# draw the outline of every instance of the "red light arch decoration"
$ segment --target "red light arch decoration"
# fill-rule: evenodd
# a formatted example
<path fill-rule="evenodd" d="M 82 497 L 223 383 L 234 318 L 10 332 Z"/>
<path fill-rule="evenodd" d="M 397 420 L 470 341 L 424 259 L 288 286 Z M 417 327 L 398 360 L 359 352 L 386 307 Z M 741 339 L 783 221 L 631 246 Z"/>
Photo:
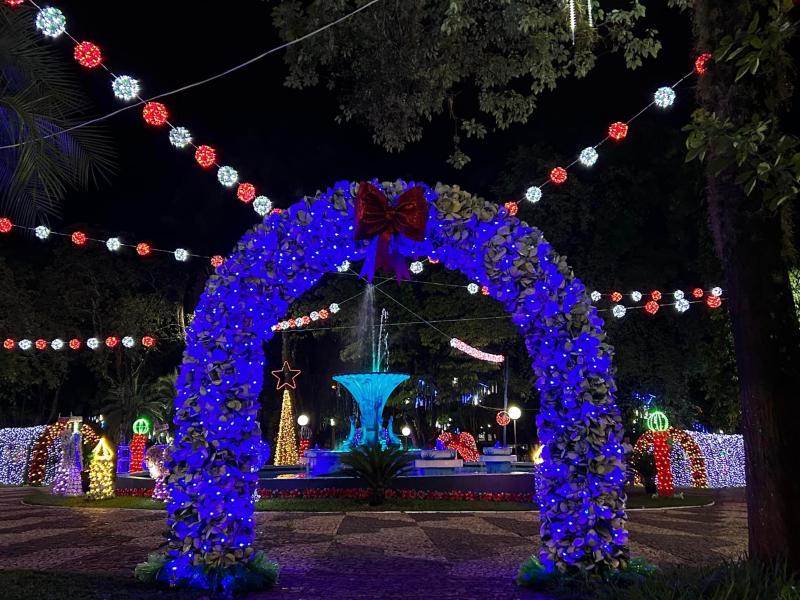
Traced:
<path fill-rule="evenodd" d="M 671 427 L 667 430 L 670 438 L 681 447 L 688 457 L 691 467 L 691 473 L 694 487 L 703 488 L 708 487 L 707 471 L 704 456 L 700 447 L 692 437 L 685 431 Z M 654 441 L 654 432 L 648 431 L 639 437 L 634 447 L 633 454 L 634 459 L 639 457 L 653 447 Z M 635 478 L 639 479 L 638 472 Z"/>

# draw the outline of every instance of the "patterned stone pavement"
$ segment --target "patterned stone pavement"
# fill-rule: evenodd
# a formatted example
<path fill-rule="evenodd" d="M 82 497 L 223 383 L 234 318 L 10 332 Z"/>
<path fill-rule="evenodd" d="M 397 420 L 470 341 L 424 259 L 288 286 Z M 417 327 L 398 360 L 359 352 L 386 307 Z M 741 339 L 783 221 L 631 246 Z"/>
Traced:
<path fill-rule="evenodd" d="M 531 513 L 376 513 L 356 512 L 348 513 L 258 513 L 257 545 L 282 566 L 278 589 L 251 597 L 268 599 L 324 598 L 328 600 L 380 598 L 389 599 L 429 598 L 446 599 L 492 598 L 497 600 L 538 597 L 516 587 L 513 581 L 518 566 L 537 545 L 538 516 Z M 134 566 L 163 541 L 164 514 L 152 511 L 112 509 L 70 509 L 21 505 L 21 500 L 29 491 L 17 488 L 1 488 L 0 493 L 0 569 L 24 568 L 49 571 L 92 572 L 130 576 Z M 740 555 L 746 548 L 746 509 L 741 492 L 718 494 L 716 506 L 702 508 L 631 512 L 629 525 L 633 553 L 663 565 L 713 563 Z"/>

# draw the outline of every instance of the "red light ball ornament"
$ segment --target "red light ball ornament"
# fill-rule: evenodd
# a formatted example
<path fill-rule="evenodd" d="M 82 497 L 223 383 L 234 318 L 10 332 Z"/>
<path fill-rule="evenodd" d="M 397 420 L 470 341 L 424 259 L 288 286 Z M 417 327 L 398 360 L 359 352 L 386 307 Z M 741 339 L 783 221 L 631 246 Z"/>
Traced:
<path fill-rule="evenodd" d="M 481 294 L 485 296 L 488 296 L 490 292 L 488 286 L 482 286 L 481 289 Z"/>
<path fill-rule="evenodd" d="M 156 342 L 155 338 L 151 336 L 144 336 L 141 341 L 143 346 L 146 348 L 151 348 L 155 346 Z"/>
<path fill-rule="evenodd" d="M 700 288 L 694 288 L 691 293 L 692 295 L 695 299 L 699 299 L 703 297 L 704 293 L 704 291 Z"/>
<path fill-rule="evenodd" d="M 505 209 L 506 209 L 509 216 L 515 216 L 518 212 L 518 205 L 517 203 L 513 201 L 509 201 L 504 204 Z"/>
<path fill-rule="evenodd" d="M 4 0 L 5 4 L 11 7 L 16 7 L 20 5 L 25 1 L 23 0 Z"/>
<path fill-rule="evenodd" d="M 660 301 L 662 298 L 662 293 L 658 290 L 653 290 L 650 295 L 652 300 L 656 301 Z"/>
<path fill-rule="evenodd" d="M 8 233 L 12 230 L 13 225 L 10 219 L 6 218 L 0 218 L 0 233 Z"/>
<path fill-rule="evenodd" d="M 707 52 L 706 52 L 699 55 L 696 59 L 694 65 L 694 69 L 696 74 L 701 76 L 705 74 L 707 70 L 707 63 L 712 59 L 712 54 Z"/>
<path fill-rule="evenodd" d="M 501 426 L 505 426 L 509 425 L 511 421 L 510 417 L 506 411 L 497 412 L 496 419 L 497 424 Z"/>
<path fill-rule="evenodd" d="M 209 168 L 213 166 L 216 161 L 216 152 L 214 148 L 206 145 L 202 145 L 195 151 L 195 160 L 202 168 Z"/>
<path fill-rule="evenodd" d="M 151 254 L 152 250 L 150 244 L 142 242 L 142 243 L 137 244 L 136 248 L 136 252 L 141 256 L 147 256 Z"/>
<path fill-rule="evenodd" d="M 224 258 L 220 255 L 214 255 L 210 260 L 211 265 L 215 268 L 217 268 L 221 266 L 224 262 Z"/>
<path fill-rule="evenodd" d="M 157 102 L 147 102 L 143 109 L 143 117 L 146 123 L 150 125 L 159 127 L 165 125 L 169 117 L 169 113 L 168 110 L 164 104 Z"/>
<path fill-rule="evenodd" d="M 281 214 L 283 211 L 283 209 L 279 208 L 273 208 L 271 212 L 271 214 Z"/>
<path fill-rule="evenodd" d="M 329 311 L 326 309 L 321 309 L 319 312 L 320 318 L 324 320 L 328 318 L 329 318 Z"/>
<path fill-rule="evenodd" d="M 254 185 L 250 183 L 245 182 L 238 185 L 237 198 L 244 203 L 249 203 L 253 201 L 255 197 L 256 193 L 256 189 Z"/>
<path fill-rule="evenodd" d="M 304 326 L 305 326 L 309 325 L 310 321 L 311 321 L 309 316 L 303 316 L 302 318 L 302 322 Z"/>
<path fill-rule="evenodd" d="M 102 63 L 102 54 L 100 48 L 96 45 L 87 41 L 76 44 L 74 51 L 74 58 L 83 67 L 90 69 L 97 67 Z"/>
<path fill-rule="evenodd" d="M 105 343 L 107 347 L 112 349 L 118 346 L 119 342 L 119 338 L 118 338 L 114 336 L 108 336 L 110 337 L 106 338 Z"/>
<path fill-rule="evenodd" d="M 86 245 L 87 237 L 85 233 L 79 231 L 75 231 L 71 236 L 71 240 L 75 245 L 80 246 Z"/>
<path fill-rule="evenodd" d="M 615 122 L 610 125 L 608 129 L 608 137 L 616 141 L 621 141 L 627 137 L 628 131 L 628 125 L 622 122 Z"/>
<path fill-rule="evenodd" d="M 706 297 L 705 302 L 709 308 L 715 309 L 720 307 L 722 303 L 721 297 L 710 295 Z"/>
<path fill-rule="evenodd" d="M 610 294 L 610 298 L 613 302 L 617 303 L 621 301 L 623 297 L 623 296 L 620 292 L 616 291 L 615 291 Z"/>
<path fill-rule="evenodd" d="M 74 338 L 69 341 L 69 345 L 70 349 L 75 350 L 79 350 L 81 347 L 81 342 L 78 338 Z"/>
<path fill-rule="evenodd" d="M 38 339 L 35 341 L 35 345 L 36 349 L 40 350 L 44 350 L 47 348 L 48 344 L 46 340 L 42 339 Z"/>
<path fill-rule="evenodd" d="M 4 341 L 3 345 L 5 349 L 10 350 L 14 349 L 16 345 L 15 340 L 9 338 L 9 339 L 4 340 Z"/>
<path fill-rule="evenodd" d="M 660 307 L 656 301 L 652 300 L 646 303 L 644 307 L 645 311 L 651 315 L 655 315 L 658 311 Z"/>
<path fill-rule="evenodd" d="M 560 185 L 567 181 L 567 172 L 564 168 L 560 167 L 555 167 L 550 171 L 549 178 L 552 183 L 556 185 Z"/>

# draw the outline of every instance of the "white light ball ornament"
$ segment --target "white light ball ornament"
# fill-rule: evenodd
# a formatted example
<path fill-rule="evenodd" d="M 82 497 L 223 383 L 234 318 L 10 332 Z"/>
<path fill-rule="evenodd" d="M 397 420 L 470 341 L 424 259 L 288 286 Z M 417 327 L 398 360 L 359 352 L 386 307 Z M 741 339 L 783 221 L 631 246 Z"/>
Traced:
<path fill-rule="evenodd" d="M 422 272 L 424 267 L 422 262 L 420 261 L 415 261 L 410 264 L 409 269 L 411 273 L 416 275 L 421 273 Z"/>
<path fill-rule="evenodd" d="M 315 311 L 312 311 L 309 316 L 312 321 L 316 321 L 319 320 L 320 317 L 319 312 Z"/>
<path fill-rule="evenodd" d="M 272 203 L 270 199 L 266 196 L 261 195 L 261 196 L 256 197 L 253 203 L 253 207 L 256 213 L 261 216 L 265 216 L 272 208 Z"/>
<path fill-rule="evenodd" d="M 579 160 L 582 165 L 586 167 L 590 167 L 594 165 L 598 158 L 598 154 L 594 147 L 590 146 L 581 151 L 579 156 Z"/>
<path fill-rule="evenodd" d="M 684 298 L 681 298 L 676 301 L 675 305 L 675 309 L 680 313 L 686 312 L 690 307 L 689 301 Z"/>
<path fill-rule="evenodd" d="M 100 341 L 98 338 L 92 337 L 87 340 L 86 345 L 89 349 L 93 350 L 97 350 L 100 346 Z"/>
<path fill-rule="evenodd" d="M 133 348 L 135 344 L 135 340 L 133 337 L 129 336 L 124 336 L 121 341 L 122 345 L 126 348 Z"/>
<path fill-rule="evenodd" d="M 179 248 L 174 251 L 174 257 L 176 261 L 182 262 L 186 262 L 189 257 L 189 252 L 185 249 Z"/>
<path fill-rule="evenodd" d="M 64 341 L 59 338 L 57 338 L 51 341 L 51 348 L 56 351 L 62 350 L 64 346 Z"/>
<path fill-rule="evenodd" d="M 183 148 L 192 143 L 192 136 L 189 130 L 184 127 L 174 127 L 169 133 L 169 140 L 172 145 L 177 148 Z"/>
<path fill-rule="evenodd" d="M 26 351 L 30 350 L 33 345 L 30 339 L 23 339 L 19 341 L 18 346 L 21 350 Z"/>
<path fill-rule="evenodd" d="M 346 272 L 350 269 L 351 264 L 350 261 L 346 260 L 337 266 L 337 271 L 341 273 Z"/>
<path fill-rule="evenodd" d="M 230 166 L 224 166 L 219 168 L 217 175 L 218 180 L 223 186 L 227 187 L 231 187 L 237 183 L 238 179 L 238 172 Z"/>
<path fill-rule="evenodd" d="M 46 7 L 38 12 L 35 21 L 35 25 L 37 30 L 41 31 L 44 36 L 56 38 L 65 32 L 66 19 L 63 13 L 59 9 L 52 7 Z"/>
<path fill-rule="evenodd" d="M 47 240 L 51 233 L 48 227 L 44 226 L 37 226 L 34 231 L 36 237 L 41 240 Z"/>
<path fill-rule="evenodd" d="M 329 307 L 330 312 L 334 314 L 338 313 L 340 310 L 340 306 L 336 303 L 332 303 Z"/>
<path fill-rule="evenodd" d="M 525 196 L 528 201 L 532 203 L 536 203 L 540 201 L 542 197 L 542 191 L 540 187 L 536 186 L 532 186 L 527 189 Z"/>
<path fill-rule="evenodd" d="M 681 290 L 677 290 L 673 292 L 673 296 L 675 300 L 681 300 L 685 298 L 685 293 Z"/>
<path fill-rule="evenodd" d="M 633 291 L 631 294 L 631 298 L 634 302 L 638 302 L 642 300 L 642 296 L 641 292 L 637 291 Z"/>
<path fill-rule="evenodd" d="M 467 290 L 471 295 L 477 294 L 480 288 L 479 287 L 476 283 L 471 283 L 467 285 Z"/>
<path fill-rule="evenodd" d="M 125 101 L 130 101 L 135 99 L 140 93 L 140 85 L 138 80 L 126 75 L 122 75 L 115 78 L 112 83 L 112 89 L 115 96 L 119 99 Z"/>
<path fill-rule="evenodd" d="M 618 304 L 612 307 L 612 314 L 615 318 L 622 319 L 626 314 L 627 310 L 625 306 Z"/>
<path fill-rule="evenodd" d="M 106 245 L 108 250 L 114 252 L 118 251 L 121 247 L 121 243 L 120 239 L 116 237 L 112 237 L 106 241 Z"/>
<path fill-rule="evenodd" d="M 710 290 L 710 294 L 715 297 L 721 297 L 723 290 L 719 287 L 715 287 Z"/>
<path fill-rule="evenodd" d="M 596 290 L 595 290 L 591 292 L 590 297 L 593 302 L 597 302 L 600 301 L 602 296 L 600 292 Z"/>
<path fill-rule="evenodd" d="M 654 104 L 660 108 L 668 108 L 673 104 L 676 96 L 675 91 L 669 87 L 661 87 L 654 93 Z"/>

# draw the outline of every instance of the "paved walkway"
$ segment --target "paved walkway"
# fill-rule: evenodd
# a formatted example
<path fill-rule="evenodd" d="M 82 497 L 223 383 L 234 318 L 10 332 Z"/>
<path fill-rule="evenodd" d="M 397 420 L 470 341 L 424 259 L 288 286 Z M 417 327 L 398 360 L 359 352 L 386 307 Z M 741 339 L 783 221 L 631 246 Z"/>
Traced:
<path fill-rule="evenodd" d="M 530 513 L 257 513 L 257 544 L 283 567 L 278 589 L 252 598 L 277 599 L 323 598 L 327 600 L 380 598 L 387 599 L 434 598 L 438 600 L 478 598 L 507 599 L 534 598 L 512 582 L 519 564 L 535 549 L 538 541 L 538 517 Z M 28 490 L 4 487 L 0 492 L 0 569 L 18 568 L 59 571 L 94 572 L 131 576 L 134 565 L 160 544 L 165 525 L 163 513 L 142 510 L 53 508 L 20 505 Z M 714 507 L 630 513 L 631 552 L 663 565 L 713 563 L 740 555 L 746 548 L 746 511 L 741 492 L 723 494 Z"/>

